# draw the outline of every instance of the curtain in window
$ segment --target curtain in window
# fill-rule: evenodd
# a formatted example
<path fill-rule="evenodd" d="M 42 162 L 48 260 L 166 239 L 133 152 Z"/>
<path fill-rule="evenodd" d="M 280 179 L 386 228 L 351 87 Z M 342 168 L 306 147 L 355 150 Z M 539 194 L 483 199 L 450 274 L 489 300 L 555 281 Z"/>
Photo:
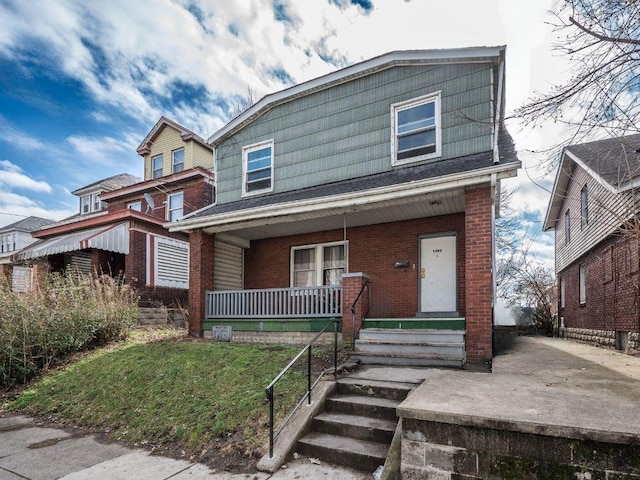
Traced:
<path fill-rule="evenodd" d="M 316 267 L 315 254 L 316 252 L 314 247 L 309 249 L 303 249 L 295 250 L 294 255 L 294 287 L 306 287 L 315 286 L 315 277 Z"/>
<path fill-rule="evenodd" d="M 336 245 L 332 246 L 324 247 L 323 258 L 323 279 L 324 285 L 340 285 L 342 281 L 342 275 L 345 270 L 345 264 L 344 245 Z"/>

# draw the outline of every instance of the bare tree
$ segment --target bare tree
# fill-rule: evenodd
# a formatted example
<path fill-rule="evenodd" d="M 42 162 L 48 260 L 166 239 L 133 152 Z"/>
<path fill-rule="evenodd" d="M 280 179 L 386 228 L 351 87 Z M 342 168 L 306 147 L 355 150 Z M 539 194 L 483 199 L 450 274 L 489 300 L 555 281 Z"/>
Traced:
<path fill-rule="evenodd" d="M 257 102 L 257 95 L 255 90 L 252 86 L 248 85 L 244 96 L 239 96 L 235 98 L 235 101 L 230 104 L 227 117 L 227 120 L 231 120 L 238 116 L 252 106 Z"/>
<path fill-rule="evenodd" d="M 572 67 L 573 76 L 564 84 L 555 86 L 551 91 L 534 95 L 529 102 L 516 110 L 516 115 L 529 125 L 540 125 L 550 120 L 564 123 L 572 127 L 574 137 L 567 139 L 567 143 L 576 143 L 593 134 L 594 130 L 603 129 L 614 135 L 640 131 L 640 28 L 640 2 L 636 0 L 561 0 L 550 23 L 561 37 L 554 48 L 559 54 L 567 56 Z"/>

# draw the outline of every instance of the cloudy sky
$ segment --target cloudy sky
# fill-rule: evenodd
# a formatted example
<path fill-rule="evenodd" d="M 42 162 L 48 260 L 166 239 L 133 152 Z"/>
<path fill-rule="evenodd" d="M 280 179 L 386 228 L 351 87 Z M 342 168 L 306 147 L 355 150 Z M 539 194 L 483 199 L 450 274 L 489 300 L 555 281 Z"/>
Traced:
<path fill-rule="evenodd" d="M 78 211 L 77 199 L 70 191 L 122 171 L 142 176 L 142 160 L 134 150 L 162 114 L 206 137 L 223 125 L 233 104 L 251 87 L 258 97 L 392 50 L 507 45 L 507 112 L 511 112 L 535 90 L 545 90 L 567 72 L 562 59 L 551 55 L 552 32 L 545 23 L 554 0 L 342 0 L 109 0 L 0 0 L 0 226 L 12 223 L 29 214 L 58 220 Z M 508 124 L 526 167 L 510 185 L 520 189 L 514 205 L 521 213 L 523 229 L 536 233 L 549 195 L 528 179 L 550 186 L 535 166 L 545 155 L 532 154 L 560 140 L 563 133 L 551 126 L 541 131 L 532 131 L 511 120 Z M 549 259 L 553 251 L 550 237 L 536 235 L 533 250 Z"/>

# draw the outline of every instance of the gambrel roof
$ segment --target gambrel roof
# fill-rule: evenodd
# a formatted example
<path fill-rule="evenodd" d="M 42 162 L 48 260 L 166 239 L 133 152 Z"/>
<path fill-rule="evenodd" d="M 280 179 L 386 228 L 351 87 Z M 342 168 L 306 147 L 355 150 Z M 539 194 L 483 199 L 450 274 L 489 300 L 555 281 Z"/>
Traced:
<path fill-rule="evenodd" d="M 569 183 L 571 179 L 573 162 L 580 165 L 587 173 L 606 188 L 613 193 L 619 193 L 632 188 L 637 188 L 640 184 L 640 133 L 621 137 L 612 138 L 568 146 L 563 149 L 560 162 L 544 224 L 544 230 L 550 230 L 554 228 L 559 216 Z"/>

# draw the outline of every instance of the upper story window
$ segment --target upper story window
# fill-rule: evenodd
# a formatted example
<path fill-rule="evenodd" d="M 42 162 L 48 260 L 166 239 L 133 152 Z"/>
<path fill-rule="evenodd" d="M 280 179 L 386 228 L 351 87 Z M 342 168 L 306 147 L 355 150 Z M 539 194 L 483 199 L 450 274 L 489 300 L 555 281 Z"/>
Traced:
<path fill-rule="evenodd" d="M 162 177 L 163 171 L 163 155 L 159 155 L 152 158 L 152 179 L 154 179 Z"/>
<path fill-rule="evenodd" d="M 85 195 L 80 198 L 80 214 L 86 214 L 102 210 L 102 203 L 100 200 L 99 193 L 92 193 L 94 194 Z"/>
<path fill-rule="evenodd" d="M 11 252 L 16 250 L 16 233 L 0 236 L 0 253 Z"/>
<path fill-rule="evenodd" d="M 167 219 L 172 222 L 177 220 L 183 216 L 184 193 L 182 192 L 172 194 L 168 195 L 168 200 L 167 204 L 168 208 L 168 212 Z"/>
<path fill-rule="evenodd" d="M 243 148 L 243 195 L 257 193 L 272 191 L 273 187 L 272 176 L 273 178 L 273 153 L 274 147 L 273 140 L 256 144 Z"/>
<path fill-rule="evenodd" d="M 440 91 L 436 93 L 391 105 L 392 136 L 391 140 L 392 164 L 400 164 L 437 157 L 441 155 L 440 108 Z"/>
<path fill-rule="evenodd" d="M 571 240 L 570 221 L 570 213 L 568 209 L 565 213 L 564 218 L 564 226 L 565 240 L 565 244 L 569 244 Z"/>
<path fill-rule="evenodd" d="M 132 202 L 128 204 L 127 203 L 127 208 L 132 210 L 141 211 L 142 209 L 142 202 L 140 201 L 135 201 L 137 202 Z"/>
<path fill-rule="evenodd" d="M 180 172 L 184 170 L 184 161 L 185 153 L 184 148 L 182 148 L 172 152 L 172 173 L 176 173 Z"/>
<path fill-rule="evenodd" d="M 581 191 L 581 228 L 584 228 L 588 224 L 589 220 L 588 198 L 588 194 L 587 185 L 585 185 Z"/>
<path fill-rule="evenodd" d="M 345 242 L 335 242 L 323 244 L 309 245 L 298 247 L 293 247 L 291 251 L 291 285 L 294 287 L 308 287 L 324 285 L 340 285 L 342 281 L 342 274 L 346 272 L 347 258 L 347 250 Z"/>

